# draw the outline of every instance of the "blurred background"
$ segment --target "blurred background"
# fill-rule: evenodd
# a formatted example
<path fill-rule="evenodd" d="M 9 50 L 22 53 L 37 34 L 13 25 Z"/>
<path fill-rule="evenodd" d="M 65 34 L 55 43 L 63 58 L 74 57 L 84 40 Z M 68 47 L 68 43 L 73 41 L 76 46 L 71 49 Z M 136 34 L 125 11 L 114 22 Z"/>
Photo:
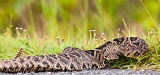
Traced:
<path fill-rule="evenodd" d="M 137 36 L 147 35 L 147 28 L 150 27 L 154 28 L 160 24 L 160 0 L 0 0 L 0 33 L 5 33 L 9 28 L 9 32 L 10 30 L 12 36 L 15 36 L 16 27 L 26 29 L 29 34 L 37 33 L 38 35 L 42 35 L 47 34 L 54 37 L 59 36 L 65 38 L 69 35 L 73 36 L 79 34 L 89 34 L 90 29 L 91 30 L 96 30 L 97 35 L 101 35 L 101 33 L 105 33 L 108 36 L 112 36 L 117 35 L 117 32 L 125 36 L 123 32 L 124 31 L 132 33 L 132 35 Z"/>

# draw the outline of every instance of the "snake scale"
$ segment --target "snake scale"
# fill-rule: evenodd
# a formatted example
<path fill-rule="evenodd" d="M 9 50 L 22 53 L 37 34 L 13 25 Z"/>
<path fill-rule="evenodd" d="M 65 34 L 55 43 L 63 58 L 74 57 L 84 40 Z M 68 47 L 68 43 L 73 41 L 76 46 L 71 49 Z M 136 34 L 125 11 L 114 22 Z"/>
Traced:
<path fill-rule="evenodd" d="M 123 37 L 121 38 L 114 39 L 111 41 L 109 41 L 96 48 L 92 50 L 82 50 L 78 48 L 74 47 L 68 47 L 63 50 L 61 54 L 40 55 L 35 56 L 31 56 L 23 57 L 24 58 L 19 57 L 14 59 L 6 60 L 0 62 L 0 72 L 12 73 L 25 72 L 39 72 L 52 71 L 50 72 L 57 71 L 71 71 L 89 69 L 100 69 L 105 67 L 109 65 L 106 62 L 105 64 L 105 60 L 111 60 L 118 59 L 120 55 L 121 56 L 131 57 L 132 56 L 139 56 L 144 55 L 147 51 L 148 53 L 148 46 L 144 40 L 138 37 Z"/>

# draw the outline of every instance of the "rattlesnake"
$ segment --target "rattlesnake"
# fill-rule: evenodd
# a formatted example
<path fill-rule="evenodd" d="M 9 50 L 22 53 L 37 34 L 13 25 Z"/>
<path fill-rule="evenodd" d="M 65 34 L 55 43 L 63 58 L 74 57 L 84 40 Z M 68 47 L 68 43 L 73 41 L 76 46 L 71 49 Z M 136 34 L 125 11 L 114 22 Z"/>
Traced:
<path fill-rule="evenodd" d="M 128 57 L 135 56 L 140 56 L 144 54 L 148 51 L 148 46 L 144 40 L 138 37 L 121 37 L 123 38 L 119 38 L 112 40 L 114 41 L 109 41 L 100 46 L 99 47 L 92 50 L 82 50 L 78 48 L 74 47 L 68 47 L 63 50 L 61 54 L 40 55 L 34 56 L 30 56 L 21 58 L 19 57 L 14 59 L 6 60 L 0 62 L 0 72 L 14 73 L 23 72 L 30 72 L 34 71 L 35 72 L 54 71 L 72 71 L 76 70 L 93 69 L 100 69 L 105 67 L 109 65 L 106 62 L 105 64 L 105 60 L 109 60 L 118 59 L 120 55 Z"/>

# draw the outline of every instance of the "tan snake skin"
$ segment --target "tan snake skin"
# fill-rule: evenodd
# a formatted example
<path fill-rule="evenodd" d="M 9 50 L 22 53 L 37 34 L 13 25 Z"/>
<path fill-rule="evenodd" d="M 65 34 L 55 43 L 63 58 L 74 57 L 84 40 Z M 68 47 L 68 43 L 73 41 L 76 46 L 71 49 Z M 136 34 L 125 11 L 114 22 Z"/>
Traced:
<path fill-rule="evenodd" d="M 108 66 L 105 62 L 105 60 L 109 60 L 118 59 L 120 55 L 121 56 L 131 57 L 132 56 L 140 56 L 148 52 L 148 46 L 144 40 L 138 37 L 121 37 L 123 38 L 119 38 L 112 40 L 114 41 L 109 41 L 98 47 L 93 50 L 80 50 L 79 48 L 73 47 L 69 47 L 65 48 L 61 54 L 43 55 L 34 56 L 30 56 L 22 58 L 19 57 L 15 59 L 5 60 L 1 62 L 0 63 L 0 72 L 14 73 L 23 72 L 36 72 L 53 71 L 71 71 L 89 69 L 99 69 Z"/>

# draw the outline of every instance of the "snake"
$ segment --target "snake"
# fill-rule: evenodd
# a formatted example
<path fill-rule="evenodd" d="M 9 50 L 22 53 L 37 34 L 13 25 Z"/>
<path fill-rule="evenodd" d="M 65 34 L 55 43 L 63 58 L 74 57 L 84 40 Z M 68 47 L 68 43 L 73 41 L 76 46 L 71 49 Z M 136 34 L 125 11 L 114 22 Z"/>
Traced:
<path fill-rule="evenodd" d="M 111 61 L 114 60 L 119 59 L 119 56 L 131 57 L 136 56 L 143 56 L 146 52 L 150 51 L 148 49 L 148 45 L 144 39 L 137 37 L 120 37 L 122 38 L 118 38 L 111 40 L 113 41 L 108 41 L 98 47 L 94 49 L 88 50 L 81 50 L 80 48 L 74 47 L 67 47 L 59 54 L 53 54 L 39 55 L 33 56 L 19 57 L 12 59 L 4 60 L 0 62 L 0 72 L 9 73 L 17 73 L 22 72 L 20 73 L 33 72 L 44 72 L 51 71 L 49 72 L 64 71 L 76 71 L 94 69 L 101 69 L 106 67 L 110 65 L 104 61 L 107 60 Z"/>

